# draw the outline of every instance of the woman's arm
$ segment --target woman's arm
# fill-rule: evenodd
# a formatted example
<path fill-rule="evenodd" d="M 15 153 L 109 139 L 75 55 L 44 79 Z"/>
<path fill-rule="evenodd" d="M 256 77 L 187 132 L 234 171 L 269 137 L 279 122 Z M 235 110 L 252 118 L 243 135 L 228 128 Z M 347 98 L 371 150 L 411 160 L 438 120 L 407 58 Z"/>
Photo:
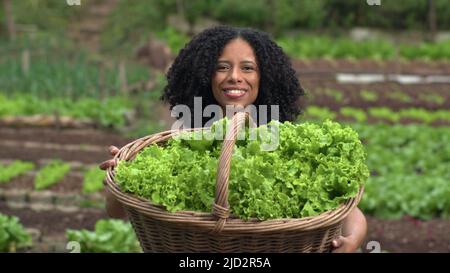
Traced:
<path fill-rule="evenodd" d="M 106 196 L 106 210 L 108 215 L 113 218 L 124 218 L 127 216 L 125 211 L 121 203 L 119 203 L 108 189 L 105 190 Z"/>
<path fill-rule="evenodd" d="M 117 218 L 124 218 L 127 216 L 125 211 L 122 206 L 116 199 L 109 190 L 105 186 L 106 208 L 107 213 L 110 217 Z M 99 167 L 100 167 L 101 170 L 106 170 L 110 167 L 115 166 L 115 160 L 111 159 L 101 163 Z M 118 147 L 113 146 L 109 146 L 109 151 L 112 156 L 116 155 L 119 151 Z"/>
<path fill-rule="evenodd" d="M 366 219 L 360 209 L 356 207 L 347 217 L 344 221 L 343 226 L 342 232 L 342 236 L 332 241 L 332 245 L 334 248 L 333 253 L 346 253 L 355 252 L 362 244 L 364 240 L 367 233 L 367 224 Z"/>

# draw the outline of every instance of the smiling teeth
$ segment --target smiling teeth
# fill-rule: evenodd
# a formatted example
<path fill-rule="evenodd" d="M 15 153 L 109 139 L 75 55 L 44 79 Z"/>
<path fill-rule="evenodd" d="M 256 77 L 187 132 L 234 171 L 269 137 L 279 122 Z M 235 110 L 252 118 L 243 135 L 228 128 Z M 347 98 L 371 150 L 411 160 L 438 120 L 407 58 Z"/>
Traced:
<path fill-rule="evenodd" d="M 242 94 L 246 92 L 243 90 L 226 90 L 225 93 L 234 94 Z"/>

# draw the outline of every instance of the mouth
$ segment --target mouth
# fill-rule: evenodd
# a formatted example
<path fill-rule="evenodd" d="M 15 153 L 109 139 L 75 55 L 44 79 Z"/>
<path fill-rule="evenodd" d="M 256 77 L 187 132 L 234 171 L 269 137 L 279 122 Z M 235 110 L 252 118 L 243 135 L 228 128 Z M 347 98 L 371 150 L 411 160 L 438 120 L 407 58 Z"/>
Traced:
<path fill-rule="evenodd" d="M 239 98 L 245 95 L 247 91 L 248 90 L 240 89 L 223 89 L 224 95 L 230 98 Z"/>

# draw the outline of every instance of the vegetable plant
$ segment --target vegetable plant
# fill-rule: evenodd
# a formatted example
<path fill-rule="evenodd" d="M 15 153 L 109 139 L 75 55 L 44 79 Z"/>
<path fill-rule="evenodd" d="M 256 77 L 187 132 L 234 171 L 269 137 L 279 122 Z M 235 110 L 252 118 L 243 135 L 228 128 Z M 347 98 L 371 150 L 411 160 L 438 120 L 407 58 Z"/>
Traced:
<path fill-rule="evenodd" d="M 142 251 L 133 229 L 130 223 L 114 219 L 100 219 L 95 226 L 95 231 L 90 231 L 85 229 L 81 230 L 74 230 L 70 229 L 66 230 L 66 236 L 69 241 L 75 241 L 80 243 L 80 251 L 83 253 L 117 253 L 140 252 Z"/>
<path fill-rule="evenodd" d="M 40 170 L 37 174 L 35 178 L 35 189 L 40 190 L 45 189 L 61 181 L 64 177 L 70 170 L 70 165 L 59 160 L 53 160 Z"/>
<path fill-rule="evenodd" d="M 20 249 L 28 247 L 32 245 L 32 240 L 31 236 L 24 228 L 17 217 L 5 215 L 0 213 L 0 252 L 15 252 Z"/>
<path fill-rule="evenodd" d="M 83 186 L 83 193 L 93 193 L 99 191 L 104 188 L 103 187 L 103 180 L 105 176 L 105 172 L 101 170 L 96 167 L 92 167 L 86 171 L 84 175 Z"/>
<path fill-rule="evenodd" d="M 302 124 L 282 123 L 275 121 L 257 128 L 246 128 L 245 136 L 259 136 L 253 140 L 248 137 L 237 141 L 231 163 L 229 191 L 229 201 L 232 214 L 243 219 L 255 218 L 262 219 L 285 218 L 313 216 L 335 208 L 349 198 L 354 197 L 369 175 L 365 160 L 366 155 L 356 132 L 348 127 L 343 127 L 338 123 L 328 120 L 320 124 L 306 122 Z M 149 200 L 154 203 L 163 205 L 168 211 L 189 210 L 210 212 L 214 201 L 217 167 L 222 141 L 210 137 L 216 134 L 220 135 L 229 120 L 225 118 L 214 123 L 209 130 L 187 133 L 179 137 L 170 139 L 164 147 L 154 144 L 145 148 L 131 161 L 121 161 L 116 171 L 116 180 L 123 191 L 133 193 Z M 276 150 L 267 151 L 262 148 L 268 139 L 276 136 L 267 132 L 269 128 L 275 128 L 279 133 L 279 144 Z"/>
<path fill-rule="evenodd" d="M 0 183 L 4 183 L 8 182 L 15 177 L 19 176 L 35 168 L 34 164 L 31 162 L 25 162 L 18 160 L 14 160 L 11 164 L 5 165 L 0 164 Z"/>

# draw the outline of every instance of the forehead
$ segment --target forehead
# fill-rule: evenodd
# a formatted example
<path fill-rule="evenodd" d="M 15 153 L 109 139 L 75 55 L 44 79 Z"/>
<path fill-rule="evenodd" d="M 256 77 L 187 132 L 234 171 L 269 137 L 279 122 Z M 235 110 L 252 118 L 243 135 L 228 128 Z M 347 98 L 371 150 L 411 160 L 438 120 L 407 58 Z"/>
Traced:
<path fill-rule="evenodd" d="M 242 60 L 256 61 L 256 59 L 253 48 L 252 48 L 248 42 L 240 38 L 238 38 L 230 41 L 226 44 L 219 58 L 219 60 L 233 60 L 244 61 Z"/>

